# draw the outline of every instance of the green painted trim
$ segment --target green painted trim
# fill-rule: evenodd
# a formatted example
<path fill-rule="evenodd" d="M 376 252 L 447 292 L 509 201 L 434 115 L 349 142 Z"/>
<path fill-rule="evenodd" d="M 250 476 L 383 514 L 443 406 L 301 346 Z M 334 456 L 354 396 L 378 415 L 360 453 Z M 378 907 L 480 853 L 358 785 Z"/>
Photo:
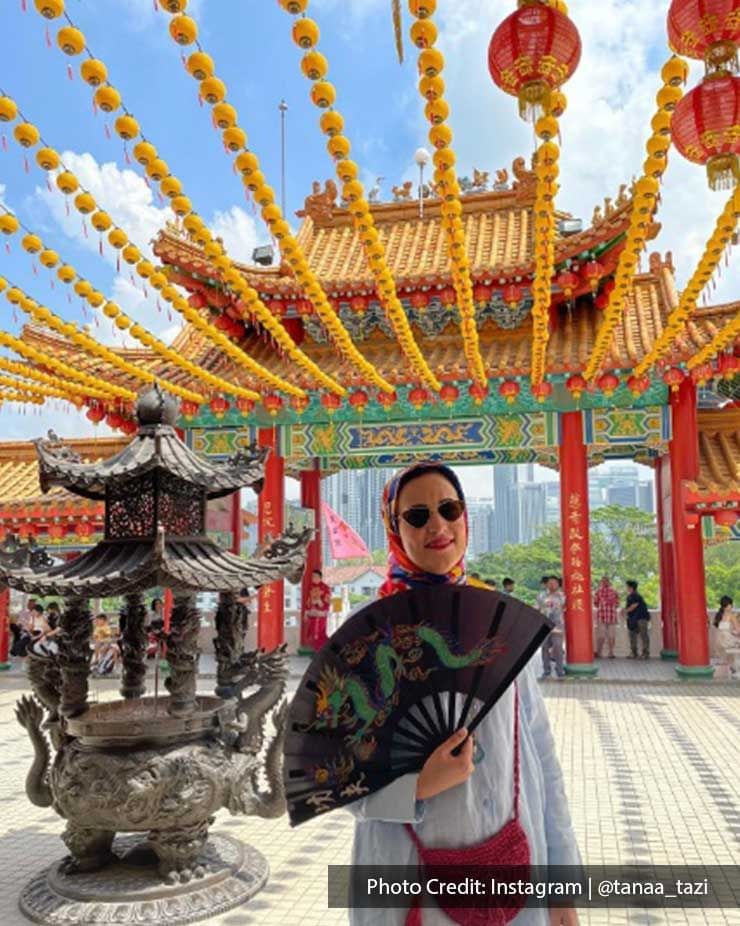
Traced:
<path fill-rule="evenodd" d="M 668 661 L 676 661 L 678 658 L 678 650 L 667 650 L 663 649 L 660 653 L 661 660 Z"/>
<path fill-rule="evenodd" d="M 679 676 L 686 680 L 709 678 L 713 678 L 715 667 L 710 665 L 704 666 L 684 666 L 680 664 L 676 666 L 676 671 Z"/>
<path fill-rule="evenodd" d="M 1 663 L 0 664 L 0 671 L 6 671 L 10 669 L 12 667 L 10 662 L 3 662 Z"/>
<path fill-rule="evenodd" d="M 305 646 L 299 646 L 297 651 L 297 655 L 301 656 L 305 656 L 312 657 L 316 654 L 316 650 L 311 647 Z"/>
<path fill-rule="evenodd" d="M 596 664 L 592 663 L 570 664 L 566 663 L 565 668 L 566 675 L 572 675 L 578 677 L 594 677 L 598 674 L 599 668 Z"/>

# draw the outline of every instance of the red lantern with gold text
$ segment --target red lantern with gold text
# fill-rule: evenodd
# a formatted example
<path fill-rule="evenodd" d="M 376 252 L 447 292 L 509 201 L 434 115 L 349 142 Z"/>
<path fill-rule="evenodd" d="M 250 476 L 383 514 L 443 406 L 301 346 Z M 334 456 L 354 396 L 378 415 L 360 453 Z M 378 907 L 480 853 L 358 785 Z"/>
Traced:
<path fill-rule="evenodd" d="M 452 384 L 448 383 L 442 386 L 439 393 L 441 401 L 448 407 L 452 407 L 459 397 L 459 389 Z"/>
<path fill-rule="evenodd" d="M 262 402 L 264 407 L 273 418 L 276 417 L 283 407 L 283 401 L 280 396 L 273 394 L 264 395 Z"/>
<path fill-rule="evenodd" d="M 456 299 L 456 292 L 453 286 L 446 286 L 437 292 L 441 303 L 446 309 L 454 306 Z"/>
<path fill-rule="evenodd" d="M 352 393 L 349 398 L 349 404 L 361 414 L 363 413 L 369 402 L 369 396 L 365 390 L 360 389 Z"/>
<path fill-rule="evenodd" d="M 599 284 L 604 272 L 604 267 L 599 261 L 591 260 L 586 263 L 583 268 L 583 276 L 591 289 L 594 294 L 598 288 Z"/>
<path fill-rule="evenodd" d="M 418 386 L 411 389 L 408 394 L 408 400 L 414 409 L 418 411 L 429 401 L 429 393 L 425 388 Z"/>
<path fill-rule="evenodd" d="M 597 383 L 599 389 L 603 392 L 606 397 L 610 397 L 619 386 L 620 382 L 618 377 L 613 372 L 606 372 L 598 378 Z"/>
<path fill-rule="evenodd" d="M 243 396 L 238 396 L 235 403 L 236 407 L 241 414 L 246 417 L 254 410 L 255 405 L 254 401 Z"/>
<path fill-rule="evenodd" d="M 474 302 L 481 308 L 484 308 L 490 300 L 492 295 L 492 288 L 484 284 L 477 284 L 473 289 Z"/>
<path fill-rule="evenodd" d="M 93 424 L 97 424 L 102 421 L 105 416 L 105 411 L 103 407 L 97 404 L 90 407 L 86 416 Z"/>
<path fill-rule="evenodd" d="M 632 375 L 627 379 L 627 386 L 633 396 L 637 398 L 646 392 L 649 388 L 651 384 L 649 376 L 645 375 L 640 376 Z"/>
<path fill-rule="evenodd" d="M 724 72 L 719 72 L 705 78 L 697 87 L 687 93 L 678 103 L 672 117 L 671 129 L 673 141 L 678 151 L 691 162 L 706 165 L 710 189 L 732 189 L 740 180 L 740 78 Z"/>
<path fill-rule="evenodd" d="M 567 300 L 571 300 L 576 289 L 579 285 L 581 281 L 579 276 L 570 270 L 564 270 L 556 278 L 555 282 L 562 291 Z"/>
<path fill-rule="evenodd" d="M 714 366 L 710 363 L 703 363 L 691 370 L 691 377 L 692 381 L 701 387 L 705 385 L 715 374 Z"/>
<path fill-rule="evenodd" d="M 580 374 L 573 374 L 566 381 L 566 387 L 576 401 L 578 401 L 587 387 L 586 379 Z"/>
<path fill-rule="evenodd" d="M 502 296 L 504 301 L 510 309 L 516 309 L 521 301 L 523 294 L 522 288 L 514 283 L 509 283 L 502 289 Z"/>
<path fill-rule="evenodd" d="M 385 411 L 389 413 L 391 409 L 396 403 L 398 399 L 396 391 L 389 392 L 381 391 L 378 394 L 377 399 L 378 403 L 383 407 Z"/>
<path fill-rule="evenodd" d="M 299 416 L 301 416 L 309 406 L 310 402 L 308 395 L 301 396 L 292 396 L 290 400 L 290 405 L 294 412 Z"/>
<path fill-rule="evenodd" d="M 551 92 L 561 86 L 571 77 L 579 63 L 581 54 L 581 43 L 578 31 L 567 15 L 537 0 L 520 0 L 519 8 L 504 20 L 496 30 L 490 41 L 488 55 L 489 72 L 495 84 L 506 93 L 518 97 L 520 114 L 525 119 L 533 119 L 549 107 Z"/>
<path fill-rule="evenodd" d="M 520 393 L 521 389 L 520 384 L 515 380 L 506 380 L 499 385 L 498 390 L 499 394 L 505 399 L 508 404 L 513 404 Z"/>
<path fill-rule="evenodd" d="M 181 403 L 181 413 L 186 421 L 192 421 L 199 411 L 199 406 L 197 403 L 187 400 L 186 400 Z"/>
<path fill-rule="evenodd" d="M 320 400 L 321 404 L 330 416 L 334 414 L 340 407 L 342 401 L 341 397 L 333 393 L 322 393 Z"/>
<path fill-rule="evenodd" d="M 662 378 L 664 383 L 669 387 L 672 392 L 677 392 L 685 377 L 684 372 L 679 368 L 675 367 L 671 367 L 664 372 Z"/>
<path fill-rule="evenodd" d="M 78 537 L 83 540 L 89 538 L 93 532 L 93 527 L 88 521 L 79 521 L 75 527 L 75 532 Z"/>
<path fill-rule="evenodd" d="M 367 311 L 369 301 L 366 296 L 358 295 L 352 297 L 350 304 L 351 309 L 355 314 L 362 315 Z"/>
<path fill-rule="evenodd" d="M 670 47 L 679 55 L 705 61 L 707 73 L 719 68 L 737 71 L 738 65 L 737 49 L 740 44 L 740 17 L 738 13 L 737 0 L 672 0 L 667 19 L 667 28 Z"/>
<path fill-rule="evenodd" d="M 230 405 L 228 401 L 223 396 L 214 396 L 209 403 L 210 410 L 217 419 L 221 420 L 229 409 Z"/>
<path fill-rule="evenodd" d="M 106 424 L 111 428 L 115 430 L 120 428 L 123 422 L 123 416 L 116 412 L 112 412 L 107 415 L 106 420 Z"/>
<path fill-rule="evenodd" d="M 479 383 L 472 383 L 468 389 L 468 393 L 476 405 L 481 405 L 489 395 L 489 391 L 488 387 Z"/>
<path fill-rule="evenodd" d="M 549 381 L 543 380 L 543 381 L 531 387 L 532 394 L 539 403 L 543 403 L 552 395 L 553 387 Z"/>

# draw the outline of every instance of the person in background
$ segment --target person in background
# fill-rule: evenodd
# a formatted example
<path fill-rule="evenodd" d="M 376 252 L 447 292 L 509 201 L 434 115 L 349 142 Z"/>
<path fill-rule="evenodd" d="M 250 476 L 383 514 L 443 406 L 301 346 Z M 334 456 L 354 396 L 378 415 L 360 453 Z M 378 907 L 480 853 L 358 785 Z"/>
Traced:
<path fill-rule="evenodd" d="M 329 609 L 331 602 L 331 588 L 324 582 L 321 570 L 315 569 L 312 574 L 312 579 L 305 616 L 308 623 L 308 642 L 317 653 L 327 641 L 326 627 Z"/>
<path fill-rule="evenodd" d="M 608 658 L 615 658 L 614 650 L 618 617 L 619 597 L 618 592 L 612 587 L 608 576 L 603 576 L 594 596 L 594 603 L 597 621 L 596 648 L 595 657 L 601 658 L 605 639 L 608 646 Z"/>
<path fill-rule="evenodd" d="M 642 651 L 641 655 L 643 659 L 650 659 L 650 646 L 649 629 L 650 615 L 646 603 L 643 598 L 638 592 L 638 583 L 633 580 L 626 581 L 627 596 L 624 610 L 627 617 L 627 623 L 629 634 L 631 653 L 629 658 L 638 659 L 638 637 L 641 642 Z"/>
<path fill-rule="evenodd" d="M 154 598 L 151 603 L 149 621 L 148 627 L 154 632 L 158 632 L 162 630 L 164 626 L 164 607 L 162 599 L 158 598 Z"/>
<path fill-rule="evenodd" d="M 737 674 L 734 663 L 734 654 L 730 651 L 740 649 L 740 619 L 735 614 L 733 608 L 733 599 L 729 596 L 723 596 L 720 601 L 720 608 L 715 616 L 715 625 L 717 629 L 717 647 L 718 655 L 723 663 L 727 665 L 732 676 Z M 719 616 L 719 623 L 716 622 Z"/>
<path fill-rule="evenodd" d="M 497 581 L 494 579 L 488 579 L 487 581 L 486 579 L 486 583 L 490 588 L 492 590 L 497 590 Z M 472 578 L 475 578 L 475 575 L 471 575 Z"/>
<path fill-rule="evenodd" d="M 540 590 L 536 597 L 536 606 L 539 611 L 544 614 L 545 612 L 544 605 L 544 601 L 547 595 L 547 587 L 550 576 L 546 575 L 543 575 L 540 580 Z"/>
<path fill-rule="evenodd" d="M 506 577 L 503 581 L 503 592 L 508 595 L 512 595 L 514 591 L 515 583 L 513 579 Z"/>
<path fill-rule="evenodd" d="M 116 665 L 120 652 L 114 638 L 113 632 L 106 614 L 100 613 L 95 616 L 92 636 L 93 646 L 93 657 L 90 670 L 99 675 L 109 674 Z"/>
<path fill-rule="evenodd" d="M 543 614 L 555 625 L 542 645 L 543 677 L 550 677 L 551 671 L 551 660 L 555 663 L 556 678 L 561 678 L 565 677 L 564 662 L 564 624 L 565 596 L 560 587 L 560 579 L 555 576 L 549 576 L 547 583 L 546 594 L 543 599 Z"/>
<path fill-rule="evenodd" d="M 10 620 L 9 629 L 13 638 L 10 650 L 10 656 L 25 657 L 30 639 L 28 628 L 31 617 L 31 613 L 37 603 L 35 599 L 29 598 L 24 608 L 19 612 L 15 621 Z"/>
<path fill-rule="evenodd" d="M 720 600 L 720 606 L 716 613 L 713 621 L 715 628 L 719 628 L 723 620 L 728 620 L 734 616 L 733 603 L 733 599 L 727 595 L 723 595 Z"/>

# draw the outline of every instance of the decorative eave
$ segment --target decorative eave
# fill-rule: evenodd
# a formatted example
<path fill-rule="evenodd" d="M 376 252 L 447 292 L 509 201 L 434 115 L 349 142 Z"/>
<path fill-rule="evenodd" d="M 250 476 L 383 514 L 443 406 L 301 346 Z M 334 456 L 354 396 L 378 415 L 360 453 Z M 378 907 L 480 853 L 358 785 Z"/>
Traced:
<path fill-rule="evenodd" d="M 223 550 L 205 537 L 185 539 L 166 539 L 162 530 L 154 541 L 105 541 L 73 560 L 52 566 L 13 568 L 0 560 L 0 584 L 31 594 L 69 596 L 91 598 L 121 595 L 141 588 L 163 586 L 178 591 L 227 591 L 238 594 L 245 587 L 253 589 L 283 578 L 293 582 L 298 581 L 302 573 L 306 549 L 314 532 L 308 529 L 300 534 L 285 534 L 272 543 L 256 557 L 245 559 Z"/>
<path fill-rule="evenodd" d="M 712 516 L 720 525 L 732 526 L 740 516 L 740 408 L 733 407 L 719 410 L 703 410 L 699 412 L 699 474 L 697 480 L 686 480 L 682 486 L 682 498 L 687 521 L 692 526 L 697 524 L 702 516 Z"/>

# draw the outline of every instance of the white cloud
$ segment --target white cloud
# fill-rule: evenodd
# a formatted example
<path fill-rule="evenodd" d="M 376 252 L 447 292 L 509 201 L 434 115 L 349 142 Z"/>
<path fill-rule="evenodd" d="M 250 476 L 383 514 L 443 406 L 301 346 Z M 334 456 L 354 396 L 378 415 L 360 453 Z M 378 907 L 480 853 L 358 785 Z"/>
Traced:
<path fill-rule="evenodd" d="M 166 23 L 169 18 L 169 14 L 159 6 L 158 0 L 116 0 L 117 4 L 127 14 L 130 27 L 140 31 L 157 25 L 166 33 Z M 191 0 L 188 4 L 187 14 L 197 18 L 201 11 L 205 0 Z"/>
<path fill-rule="evenodd" d="M 4 441 L 29 440 L 44 436 L 52 428 L 63 438 L 107 437 L 115 435 L 105 423 L 95 426 L 86 417 L 85 412 L 80 412 L 69 403 L 58 400 L 49 400 L 42 406 L 19 405 L 15 403 L 3 403 L 0 407 L 0 432 Z"/>
<path fill-rule="evenodd" d="M 224 212 L 216 211 L 209 227 L 214 235 L 221 238 L 229 256 L 237 261 L 251 263 L 253 250 L 259 244 L 267 240 L 265 235 L 258 235 L 256 221 L 239 206 L 234 206 Z"/>

